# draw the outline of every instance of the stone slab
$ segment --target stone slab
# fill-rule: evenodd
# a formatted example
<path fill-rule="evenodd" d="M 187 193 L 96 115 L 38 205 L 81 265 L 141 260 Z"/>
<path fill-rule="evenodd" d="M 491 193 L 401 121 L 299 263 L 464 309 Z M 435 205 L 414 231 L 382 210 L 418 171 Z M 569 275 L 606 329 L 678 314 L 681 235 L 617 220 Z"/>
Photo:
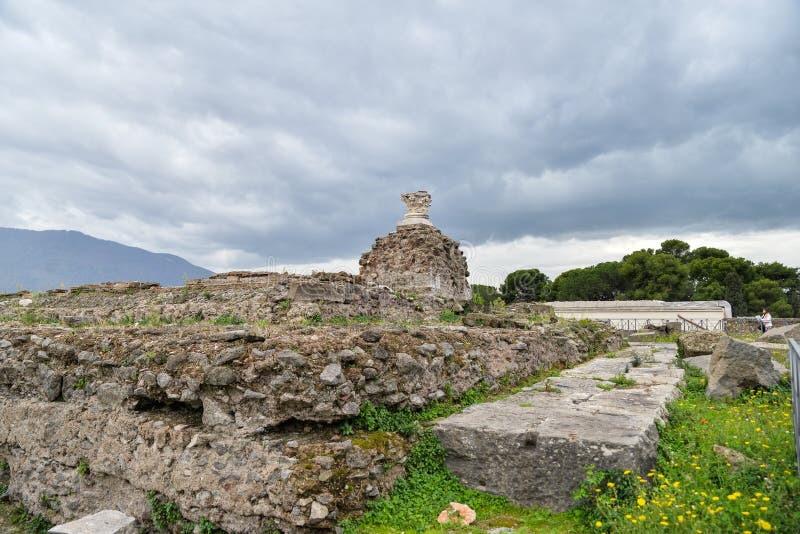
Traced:
<path fill-rule="evenodd" d="M 55 526 L 48 531 L 49 534 L 134 534 L 138 531 L 135 526 L 136 519 L 121 512 L 114 510 L 103 510 L 96 513 L 71 522 Z"/>
<path fill-rule="evenodd" d="M 539 506 L 561 512 L 575 505 L 571 495 L 585 478 L 586 470 L 591 464 L 600 469 L 625 468 L 644 473 L 655 465 L 658 439 L 657 423 L 663 423 L 666 416 L 666 404 L 680 396 L 679 385 L 684 371 L 675 365 L 675 347 L 652 344 L 621 352 L 614 358 L 599 357 L 525 389 L 521 392 L 496 402 L 476 405 L 439 422 L 434 429 L 448 455 L 447 467 L 469 487 L 504 496 L 523 506 Z M 621 374 L 638 382 L 632 387 L 607 389 L 614 385 L 607 380 Z M 651 357 L 638 367 L 631 367 L 635 354 Z"/>

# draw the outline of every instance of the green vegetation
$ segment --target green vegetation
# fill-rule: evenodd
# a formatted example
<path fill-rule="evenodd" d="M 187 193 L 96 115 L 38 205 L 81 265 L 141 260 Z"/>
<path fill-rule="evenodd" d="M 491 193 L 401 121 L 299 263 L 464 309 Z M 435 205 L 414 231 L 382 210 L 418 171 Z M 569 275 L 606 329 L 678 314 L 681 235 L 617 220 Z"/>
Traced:
<path fill-rule="evenodd" d="M 617 387 L 624 388 L 628 387 L 632 387 L 636 385 L 636 381 L 628 377 L 624 374 L 620 374 L 608 379 L 608 381 L 613 383 L 617 385 Z"/>
<path fill-rule="evenodd" d="M 220 528 L 212 522 L 205 517 L 201 517 L 197 524 L 197 531 L 201 534 L 225 534 L 225 531 Z"/>
<path fill-rule="evenodd" d="M 687 368 L 685 398 L 669 405 L 670 419 L 661 434 L 657 467 L 642 477 L 628 470 L 609 472 L 590 472 L 587 482 L 578 493 L 585 525 L 596 532 L 642 533 L 659 532 L 671 533 L 718 532 L 794 532 L 800 524 L 800 481 L 797 477 L 793 443 L 790 385 L 786 381 L 771 390 L 749 390 L 733 401 L 714 401 L 705 398 L 705 377 L 698 369 Z M 749 460 L 733 465 L 723 456 L 712 451 L 715 444 L 742 452 Z"/>
<path fill-rule="evenodd" d="M 9 517 L 11 524 L 16 526 L 27 534 L 46 534 L 48 530 L 54 526 L 48 519 L 41 514 L 34 515 L 30 513 L 22 506 L 18 506 L 10 513 Z"/>
<path fill-rule="evenodd" d="M 87 384 L 87 378 L 85 377 L 80 377 L 73 385 L 73 389 L 79 390 L 78 389 L 82 390 L 86 388 Z"/>
<path fill-rule="evenodd" d="M 322 324 L 323 320 L 321 315 L 319 313 L 315 313 L 310 317 L 304 320 L 304 325 L 309 326 L 317 325 Z"/>
<path fill-rule="evenodd" d="M 525 269 L 512 272 L 506 277 L 504 282 L 500 287 L 500 292 L 504 301 L 508 303 L 523 301 L 529 301 L 540 302 L 548 300 L 550 295 L 551 285 L 549 278 L 543 273 L 537 269 Z"/>
<path fill-rule="evenodd" d="M 147 501 L 151 508 L 151 519 L 155 527 L 161 530 L 167 530 L 171 532 L 178 532 L 182 534 L 191 534 L 194 529 L 194 524 L 183 518 L 178 507 L 174 503 L 163 500 L 157 491 L 153 490 L 148 490 L 147 495 Z"/>
<path fill-rule="evenodd" d="M 77 466 L 76 471 L 80 477 L 86 477 L 90 472 L 89 464 L 87 458 L 81 458 L 79 465 Z"/>
<path fill-rule="evenodd" d="M 205 517 L 201 517 L 196 525 L 182 516 L 178 507 L 174 503 L 163 500 L 161 495 L 155 490 L 147 490 L 147 501 L 151 509 L 151 519 L 155 527 L 162 531 L 167 531 L 171 533 L 190 534 L 196 530 L 201 534 L 224 534 L 226 532 Z"/>
<path fill-rule="evenodd" d="M 239 325 L 245 322 L 240 318 L 234 314 L 226 314 L 213 319 L 211 322 L 215 325 L 225 326 L 228 325 Z"/>
<path fill-rule="evenodd" d="M 656 335 L 655 342 L 660 343 L 676 343 L 682 332 L 672 332 L 667 334 L 660 333 Z"/>
<path fill-rule="evenodd" d="M 481 306 L 487 306 L 494 302 L 498 299 L 502 299 L 502 296 L 496 287 L 486 285 L 474 284 L 471 285 L 472 293 L 472 303 Z"/>
<path fill-rule="evenodd" d="M 422 433 L 409 454 L 406 463 L 407 477 L 396 483 L 391 497 L 370 502 L 363 518 L 342 523 L 345 533 L 352 534 L 358 533 L 416 531 L 441 531 L 436 524 L 436 516 L 452 501 L 469 503 L 481 518 L 494 517 L 494 521 L 483 521 L 474 528 L 459 528 L 464 532 L 481 532 L 488 528 L 507 526 L 536 528 L 547 525 L 550 529 L 560 523 L 572 524 L 569 518 L 564 520 L 544 510 L 526 510 L 509 504 L 506 499 L 465 488 L 444 466 L 445 452 L 434 435 L 430 431 Z M 564 533 L 570 529 L 564 528 Z"/>
<path fill-rule="evenodd" d="M 446 323 L 455 323 L 460 322 L 460 318 L 453 309 L 446 308 L 441 311 L 439 317 L 439 321 Z"/>
<path fill-rule="evenodd" d="M 43 507 L 49 510 L 53 510 L 61 506 L 61 502 L 59 498 L 55 495 L 51 495 L 46 493 L 41 493 L 39 496 L 39 504 Z"/>

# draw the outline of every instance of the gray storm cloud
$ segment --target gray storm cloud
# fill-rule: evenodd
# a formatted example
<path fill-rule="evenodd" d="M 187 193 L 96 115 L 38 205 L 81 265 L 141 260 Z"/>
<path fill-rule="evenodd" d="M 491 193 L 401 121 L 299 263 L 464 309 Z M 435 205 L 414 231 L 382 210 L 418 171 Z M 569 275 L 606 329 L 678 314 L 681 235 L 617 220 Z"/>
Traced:
<path fill-rule="evenodd" d="M 292 264 L 353 256 L 368 248 L 373 238 L 390 230 L 403 211 L 399 193 L 424 187 L 434 194 L 432 217 L 449 235 L 475 243 L 517 239 L 527 235 L 600 237 L 626 233 L 800 228 L 796 202 L 800 197 L 800 71 L 800 3 L 789 1 L 751 3 L 485 2 L 335 2 L 205 3 L 5 2 L 0 7 L 0 187 L 3 192 L 0 226 L 78 229 L 97 236 L 178 254 L 205 265 L 250 266 L 270 256 Z"/>

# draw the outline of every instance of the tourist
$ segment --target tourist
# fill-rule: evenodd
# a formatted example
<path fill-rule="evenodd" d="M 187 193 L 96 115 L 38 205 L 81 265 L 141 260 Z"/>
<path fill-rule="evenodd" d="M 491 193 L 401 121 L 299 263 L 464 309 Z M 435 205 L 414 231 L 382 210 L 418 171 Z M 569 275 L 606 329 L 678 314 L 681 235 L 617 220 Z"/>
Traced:
<path fill-rule="evenodd" d="M 759 317 L 760 321 L 760 329 L 762 333 L 763 333 L 772 328 L 772 318 L 770 313 L 768 309 L 764 308 L 761 316 Z"/>

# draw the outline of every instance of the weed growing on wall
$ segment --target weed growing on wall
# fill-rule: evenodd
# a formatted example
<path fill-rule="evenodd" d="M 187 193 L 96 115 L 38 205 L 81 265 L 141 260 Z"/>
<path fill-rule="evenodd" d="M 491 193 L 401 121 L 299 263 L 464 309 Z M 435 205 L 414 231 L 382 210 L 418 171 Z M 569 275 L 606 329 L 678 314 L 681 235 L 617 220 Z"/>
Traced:
<path fill-rule="evenodd" d="M 179 532 L 182 534 L 191 534 L 194 529 L 194 524 L 188 521 L 183 518 L 177 505 L 171 502 L 164 501 L 155 490 L 148 490 L 147 495 L 147 501 L 151 508 L 151 519 L 155 527 L 162 530 L 168 530 L 172 532 Z"/>
<path fill-rule="evenodd" d="M 201 534 L 224 534 L 226 532 L 205 517 L 201 517 L 196 525 L 182 516 L 177 505 L 171 502 L 163 500 L 162 496 L 155 490 L 147 490 L 147 501 L 151 509 L 151 519 L 155 527 L 160 530 L 173 533 L 190 534 L 197 532 Z"/>
<path fill-rule="evenodd" d="M 20 506 L 12 511 L 10 515 L 10 522 L 20 528 L 28 534 L 46 534 L 51 527 L 55 526 L 48 519 L 41 514 L 30 514 L 24 507 Z"/>
<path fill-rule="evenodd" d="M 456 323 L 460 322 L 460 318 L 453 309 L 446 308 L 441 311 L 439 317 L 439 321 L 446 323 Z"/>

